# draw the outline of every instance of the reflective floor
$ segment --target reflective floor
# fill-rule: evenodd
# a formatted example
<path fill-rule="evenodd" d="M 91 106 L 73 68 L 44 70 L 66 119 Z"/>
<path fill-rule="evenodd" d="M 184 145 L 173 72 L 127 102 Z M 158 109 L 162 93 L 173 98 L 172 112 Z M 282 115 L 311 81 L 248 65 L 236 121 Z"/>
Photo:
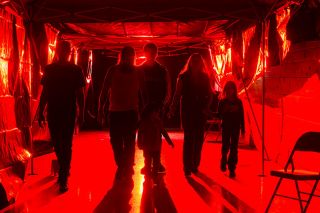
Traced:
<path fill-rule="evenodd" d="M 166 174 L 160 176 L 154 180 L 147 179 L 139 173 L 144 164 L 141 150 L 136 151 L 136 164 L 134 168 L 135 172 L 133 176 L 120 181 L 115 181 L 114 176 L 116 169 L 107 132 L 84 132 L 74 137 L 72 167 L 68 192 L 64 194 L 59 194 L 56 179 L 51 173 L 51 161 L 55 156 L 48 155 L 35 159 L 34 163 L 36 175 L 28 176 L 25 184 L 14 205 L 4 211 L 6 212 L 101 212 L 105 213 L 140 212 L 152 213 L 157 212 L 173 213 L 178 212 L 186 213 L 239 212 L 247 213 L 254 212 L 263 212 L 275 186 L 276 179 L 268 175 L 270 168 L 275 166 L 270 162 L 266 162 L 266 177 L 260 177 L 261 171 L 261 158 L 258 151 L 244 147 L 240 149 L 237 175 L 236 179 L 230 179 L 227 174 L 219 171 L 220 144 L 205 142 L 203 149 L 203 155 L 199 173 L 185 179 L 182 167 L 182 133 L 169 133 L 177 146 L 173 149 L 163 143 L 163 150 L 162 161 L 167 170 Z M 276 198 L 270 212 L 299 212 L 299 202 Z M 308 212 L 319 212 L 319 198 L 313 198 Z M 286 193 L 292 193 L 296 196 L 292 183 L 287 183 L 283 189 Z M 215 139 L 217 135 L 211 134 L 207 139 Z"/>

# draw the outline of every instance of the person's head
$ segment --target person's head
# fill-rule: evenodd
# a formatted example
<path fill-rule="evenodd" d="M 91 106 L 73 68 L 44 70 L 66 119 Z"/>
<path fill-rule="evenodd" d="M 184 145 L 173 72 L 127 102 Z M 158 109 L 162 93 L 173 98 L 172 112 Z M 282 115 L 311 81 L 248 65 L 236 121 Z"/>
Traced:
<path fill-rule="evenodd" d="M 135 51 L 133 47 L 129 46 L 125 46 L 121 51 L 119 58 L 119 64 L 123 65 L 127 65 L 132 66 L 135 64 Z"/>
<path fill-rule="evenodd" d="M 67 41 L 62 40 L 57 42 L 56 53 L 57 57 L 59 61 L 68 61 L 71 51 L 71 44 Z"/>
<path fill-rule="evenodd" d="M 237 88 L 236 84 L 232 81 L 228 81 L 225 85 L 223 91 L 224 96 L 227 98 L 236 98 L 237 96 Z"/>
<path fill-rule="evenodd" d="M 155 60 L 158 54 L 158 46 L 157 48 L 156 44 L 153 43 L 149 43 L 144 46 L 144 51 L 147 62 L 149 60 Z"/>

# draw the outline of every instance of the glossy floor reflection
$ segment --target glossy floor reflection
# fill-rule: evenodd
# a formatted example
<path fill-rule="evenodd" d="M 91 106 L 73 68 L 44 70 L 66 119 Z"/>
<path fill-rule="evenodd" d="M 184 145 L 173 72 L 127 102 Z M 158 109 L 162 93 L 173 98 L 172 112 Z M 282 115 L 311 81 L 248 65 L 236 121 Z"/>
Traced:
<path fill-rule="evenodd" d="M 273 191 L 276 179 L 269 176 L 259 178 L 260 170 L 260 158 L 258 150 L 241 149 L 239 153 L 239 161 L 236 179 L 230 179 L 227 175 L 219 171 L 220 143 L 204 143 L 203 157 L 199 173 L 185 179 L 182 167 L 182 133 L 170 133 L 176 146 L 172 149 L 164 143 L 162 161 L 167 170 L 167 174 L 161 175 L 154 179 L 146 178 L 140 174 L 140 170 L 143 166 L 143 156 L 141 151 L 137 150 L 133 177 L 129 176 L 119 181 L 114 178 L 116 170 L 107 132 L 85 132 L 75 136 L 74 142 L 72 166 L 69 192 L 59 195 L 55 177 L 51 176 L 51 161 L 54 155 L 48 155 L 35 159 L 35 176 L 28 176 L 25 184 L 14 205 L 4 212 L 60 212 L 76 212 L 119 213 L 134 212 L 151 213 L 155 212 L 173 213 L 177 212 L 188 213 L 223 212 L 221 213 L 238 212 L 245 213 L 262 212 Z M 276 199 L 270 212 L 299 212 L 298 202 L 281 199 Z M 319 212 L 320 205 L 317 198 L 313 199 L 308 212 Z M 289 183 L 283 187 L 286 192 L 295 194 L 294 188 Z M 269 161 L 266 165 L 266 174 L 269 174 L 269 168 L 274 166 Z M 216 135 L 209 135 L 209 137 L 216 139 Z"/>

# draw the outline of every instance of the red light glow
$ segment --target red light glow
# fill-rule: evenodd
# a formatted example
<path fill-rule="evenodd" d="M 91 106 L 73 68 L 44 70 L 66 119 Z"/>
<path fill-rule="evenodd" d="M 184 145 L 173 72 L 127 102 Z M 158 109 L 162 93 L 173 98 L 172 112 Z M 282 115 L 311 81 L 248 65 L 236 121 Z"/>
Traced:
<path fill-rule="evenodd" d="M 4 58 L 0 57 L 0 80 L 1 78 L 0 82 L 1 86 L 0 87 L 2 91 L 1 93 L 6 94 L 6 92 L 8 89 L 8 61 L 3 59 Z"/>
<path fill-rule="evenodd" d="M 138 65 L 138 66 L 144 63 L 146 59 L 146 56 L 138 56 L 140 57 L 136 57 L 136 65 Z"/>
<path fill-rule="evenodd" d="M 214 47 L 210 46 L 209 47 L 209 52 L 213 67 L 213 69 L 215 72 L 217 86 L 218 84 L 220 88 L 214 88 L 219 91 L 222 87 L 224 81 L 229 74 L 232 74 L 231 69 L 231 46 L 227 44 L 230 41 L 219 41 Z M 214 53 L 213 54 L 212 48 L 214 49 Z"/>
<path fill-rule="evenodd" d="M 92 71 L 93 57 L 93 53 L 91 49 L 89 52 L 88 62 L 87 73 L 87 75 L 86 80 L 87 84 L 91 83 L 92 79 Z"/>
<path fill-rule="evenodd" d="M 277 29 L 280 36 L 282 40 L 282 58 L 283 60 L 286 56 L 290 48 L 291 43 L 288 39 L 287 41 L 287 36 L 286 27 L 290 18 L 290 8 L 287 8 L 280 11 L 276 14 L 277 24 Z"/>

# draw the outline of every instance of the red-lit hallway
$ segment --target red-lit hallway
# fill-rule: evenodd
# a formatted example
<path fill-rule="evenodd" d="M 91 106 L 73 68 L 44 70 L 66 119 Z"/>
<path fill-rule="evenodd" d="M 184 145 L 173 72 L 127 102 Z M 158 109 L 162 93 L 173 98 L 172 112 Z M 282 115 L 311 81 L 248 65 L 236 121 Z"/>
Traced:
<path fill-rule="evenodd" d="M 18 196 L 15 204 L 4 212 L 127 212 L 180 212 L 185 213 L 202 212 L 262 212 L 273 191 L 276 179 L 269 175 L 269 168 L 276 166 L 266 162 L 266 178 L 259 177 L 260 171 L 260 157 L 258 151 L 243 146 L 240 150 L 237 176 L 234 180 L 219 171 L 220 143 L 206 142 L 204 146 L 202 162 L 199 174 L 186 179 L 182 169 L 182 133 L 170 133 L 176 145 L 173 150 L 164 143 L 162 160 L 167 170 L 167 174 L 158 178 L 157 183 L 146 181 L 140 173 L 140 169 L 143 165 L 143 158 L 141 150 L 136 152 L 136 159 L 135 172 L 132 178 L 118 182 L 113 181 L 116 168 L 113 159 L 113 155 L 107 132 L 83 132 L 74 137 L 72 168 L 68 193 L 59 194 L 56 178 L 51 176 L 51 161 L 54 156 L 51 154 L 35 159 L 35 176 L 28 176 L 22 190 Z M 299 212 L 298 202 L 276 198 L 270 212 Z M 319 207 L 318 198 L 313 198 L 308 212 L 316 212 Z M 291 185 L 285 186 L 287 192 L 295 194 L 292 182 Z M 208 141 L 216 139 L 215 134 L 209 133 Z"/>

